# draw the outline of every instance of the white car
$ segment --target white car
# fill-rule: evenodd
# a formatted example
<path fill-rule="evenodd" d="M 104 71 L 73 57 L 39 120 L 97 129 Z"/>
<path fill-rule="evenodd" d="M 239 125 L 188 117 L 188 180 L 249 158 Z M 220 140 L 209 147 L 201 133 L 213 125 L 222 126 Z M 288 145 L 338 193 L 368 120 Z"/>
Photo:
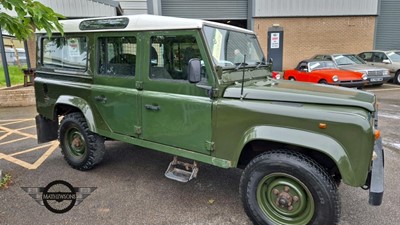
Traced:
<path fill-rule="evenodd" d="M 387 51 L 373 50 L 374 51 L 369 51 L 363 52 L 357 55 L 360 57 L 369 64 L 371 65 L 385 68 L 389 70 L 391 74 L 391 77 L 393 77 L 393 83 L 400 84 L 400 51 L 398 50 Z"/>

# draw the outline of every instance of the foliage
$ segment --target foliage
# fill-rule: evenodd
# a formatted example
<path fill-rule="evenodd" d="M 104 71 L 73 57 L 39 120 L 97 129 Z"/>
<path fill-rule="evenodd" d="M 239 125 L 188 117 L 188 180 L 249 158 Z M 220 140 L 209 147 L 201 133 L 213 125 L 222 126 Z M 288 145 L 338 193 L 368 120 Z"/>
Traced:
<path fill-rule="evenodd" d="M 8 186 L 12 183 L 11 178 L 12 178 L 10 174 L 6 173 L 8 174 L 3 175 L 5 176 L 1 178 L 3 179 L 0 179 L 0 189 L 3 188 L 8 188 Z"/>
<path fill-rule="evenodd" d="M 62 34 L 63 30 L 62 25 L 59 23 L 58 18 L 63 18 L 63 16 L 54 12 L 52 9 L 44 5 L 39 2 L 32 0 L 0 0 L 0 7 L 11 11 L 14 10 L 18 16 L 14 17 L 9 15 L 4 12 L 0 12 L 0 25 L 12 35 L 14 35 L 17 39 L 22 40 L 28 39 L 30 35 L 34 33 L 35 28 L 40 29 L 44 29 L 50 35 L 52 34 L 52 30 L 58 29 Z"/>
<path fill-rule="evenodd" d="M 10 78 L 10 80 L 13 85 L 22 84 L 23 84 L 24 79 L 24 75 L 23 74 L 22 69 L 17 66 L 8 66 Z M 4 70 L 2 66 L 0 66 L 0 87 L 5 87 L 6 85 L 4 73 Z"/>

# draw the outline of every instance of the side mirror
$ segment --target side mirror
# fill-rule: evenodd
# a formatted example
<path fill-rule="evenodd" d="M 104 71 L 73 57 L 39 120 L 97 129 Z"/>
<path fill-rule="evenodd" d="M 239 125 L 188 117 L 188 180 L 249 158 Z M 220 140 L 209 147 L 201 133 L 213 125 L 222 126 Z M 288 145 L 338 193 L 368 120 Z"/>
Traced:
<path fill-rule="evenodd" d="M 382 62 L 382 63 L 389 64 L 390 64 L 390 60 L 386 59 L 385 58 Z"/>
<path fill-rule="evenodd" d="M 197 58 L 193 58 L 189 60 L 187 71 L 188 75 L 188 79 L 190 83 L 196 83 L 200 82 L 201 78 L 201 60 Z"/>

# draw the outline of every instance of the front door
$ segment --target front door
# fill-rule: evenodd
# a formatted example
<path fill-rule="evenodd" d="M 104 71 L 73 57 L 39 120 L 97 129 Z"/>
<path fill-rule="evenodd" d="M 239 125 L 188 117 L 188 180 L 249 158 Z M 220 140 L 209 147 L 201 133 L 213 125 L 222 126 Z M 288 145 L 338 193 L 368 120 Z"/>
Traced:
<path fill-rule="evenodd" d="M 168 35 L 162 32 L 153 32 L 148 38 L 149 42 L 147 48 L 149 69 L 148 67 L 147 76 L 143 76 L 143 91 L 141 94 L 142 118 L 142 138 L 154 142 L 166 145 L 203 153 L 210 154 L 208 147 L 211 140 L 211 124 L 212 100 L 209 96 L 207 88 L 211 87 L 209 79 L 210 70 L 204 66 L 202 71 L 202 81 L 197 84 L 189 83 L 187 69 L 189 60 L 193 58 L 204 59 L 205 49 L 199 47 L 198 43 L 200 39 L 195 31 L 178 31 L 176 32 L 168 32 Z"/>
<path fill-rule="evenodd" d="M 137 73 L 136 61 L 137 49 L 136 37 L 130 33 L 120 33 L 104 36 L 104 35 L 96 37 L 98 45 L 97 48 L 97 71 L 94 72 L 94 84 L 92 90 L 92 98 L 100 115 L 105 123 L 96 124 L 103 130 L 110 130 L 111 132 L 130 136 L 137 136 L 137 132 L 135 131 L 135 127 L 138 123 L 139 108 L 138 105 L 138 91 L 135 86 L 136 82 L 138 78 Z"/>

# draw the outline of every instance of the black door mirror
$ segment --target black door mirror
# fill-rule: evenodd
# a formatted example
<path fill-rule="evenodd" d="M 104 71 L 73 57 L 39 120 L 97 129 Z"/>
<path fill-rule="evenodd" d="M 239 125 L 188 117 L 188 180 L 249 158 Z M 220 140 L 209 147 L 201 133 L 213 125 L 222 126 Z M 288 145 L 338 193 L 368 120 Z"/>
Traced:
<path fill-rule="evenodd" d="M 189 60 L 187 71 L 188 73 L 188 79 L 190 83 L 196 83 L 200 82 L 201 78 L 201 60 L 197 58 L 193 58 Z"/>

